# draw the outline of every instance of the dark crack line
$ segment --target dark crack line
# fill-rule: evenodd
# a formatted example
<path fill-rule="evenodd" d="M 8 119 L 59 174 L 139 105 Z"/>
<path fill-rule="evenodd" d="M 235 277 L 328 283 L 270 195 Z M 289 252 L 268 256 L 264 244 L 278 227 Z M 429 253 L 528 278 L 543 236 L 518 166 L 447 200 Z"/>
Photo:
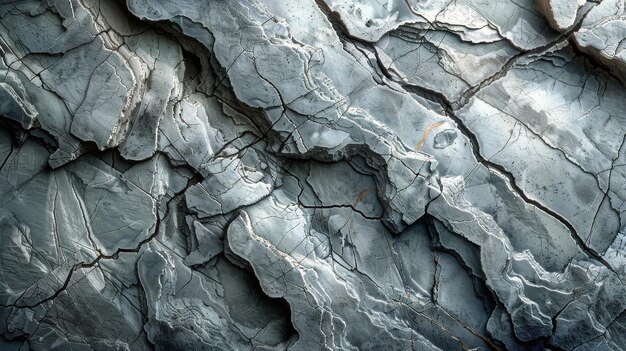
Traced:
<path fill-rule="evenodd" d="M 457 125 L 458 129 L 467 137 L 470 142 L 472 152 L 477 161 L 486 167 L 491 170 L 495 170 L 505 176 L 513 189 L 525 202 L 533 205 L 556 219 L 568 228 L 572 237 L 578 246 L 587 256 L 595 259 L 611 271 L 615 273 L 614 269 L 611 266 L 598 252 L 586 246 L 585 241 L 581 238 L 572 224 L 561 215 L 535 200 L 528 197 L 517 183 L 515 177 L 503 166 L 484 158 L 481 153 L 478 138 L 465 124 L 463 120 L 457 116 L 454 111 L 453 105 L 443 94 L 420 87 L 410 86 L 405 86 L 405 88 L 410 87 L 409 93 L 418 88 L 420 96 L 424 97 L 424 90 L 430 96 L 434 97 L 433 101 L 438 103 L 442 106 L 446 116 L 453 120 Z"/>
<path fill-rule="evenodd" d="M 478 138 L 465 124 L 462 120 L 453 113 L 449 106 L 445 108 L 447 116 L 455 122 L 462 133 L 467 136 L 471 144 L 471 148 L 475 158 L 479 162 L 492 171 L 494 170 L 505 176 L 515 193 L 519 196 L 526 202 L 540 209 L 554 218 L 566 226 L 577 245 L 587 256 L 595 259 L 608 269 L 617 274 L 608 262 L 595 250 L 586 246 L 585 242 L 580 236 L 573 225 L 565 218 L 561 215 L 538 201 L 533 199 L 526 195 L 523 189 L 518 185 L 516 180 L 512 173 L 508 171 L 505 167 L 484 158 L 481 153 Z"/>
<path fill-rule="evenodd" d="M 19 305 L 16 303 L 8 305 L 0 305 L 1 307 L 34 308 L 46 302 L 53 300 L 67 289 L 74 273 L 80 269 L 91 268 L 95 267 L 101 260 L 113 259 L 117 259 L 120 253 L 138 253 L 143 246 L 153 240 L 159 233 L 162 218 L 157 213 L 156 222 L 154 226 L 154 232 L 149 236 L 143 240 L 134 248 L 118 248 L 112 255 L 100 255 L 90 262 L 87 263 L 83 262 L 78 263 L 72 266 L 62 286 L 52 295 L 32 305 Z M 183 189 L 173 195 L 166 203 L 166 211 L 163 215 L 163 220 L 169 213 L 169 206 L 173 200 L 184 194 L 188 188 L 200 182 L 202 179 L 199 174 L 194 174 L 194 175 Z"/>
<path fill-rule="evenodd" d="M 451 118 L 457 125 L 459 129 L 470 141 L 472 151 L 477 161 L 489 169 L 498 171 L 505 176 L 516 193 L 526 202 L 533 205 L 553 217 L 566 226 L 577 245 L 587 256 L 595 259 L 612 272 L 617 274 L 608 262 L 596 251 L 587 246 L 571 223 L 561 215 L 535 200 L 528 197 L 517 183 L 515 177 L 503 166 L 486 159 L 481 154 L 478 140 L 476 136 L 455 113 L 466 104 L 475 95 L 481 90 L 495 81 L 505 76 L 511 68 L 521 59 L 544 53 L 554 47 L 580 28 L 585 17 L 584 15 L 575 26 L 560 35 L 556 39 L 545 45 L 529 51 L 522 52 L 510 58 L 500 71 L 465 92 L 458 101 L 451 102 L 441 93 L 419 86 L 408 84 L 400 85 L 408 92 L 414 93 L 422 97 L 441 105 L 447 117 Z M 336 30 L 339 29 L 344 36 L 362 43 L 361 39 L 351 37 L 339 19 L 334 19 L 332 14 L 336 14 L 322 0 L 315 0 Z M 377 63 L 385 76 L 391 79 L 391 74 L 387 71 L 374 50 Z M 363 44 L 368 47 L 368 42 Z"/>

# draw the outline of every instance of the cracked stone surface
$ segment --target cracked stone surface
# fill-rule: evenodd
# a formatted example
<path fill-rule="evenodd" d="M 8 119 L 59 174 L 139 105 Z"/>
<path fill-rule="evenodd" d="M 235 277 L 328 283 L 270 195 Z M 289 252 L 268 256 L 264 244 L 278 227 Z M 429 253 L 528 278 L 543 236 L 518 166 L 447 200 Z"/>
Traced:
<path fill-rule="evenodd" d="M 626 2 L 622 0 L 426 0 L 220 0 L 25 0 L 0 3 L 0 350 L 626 350 Z"/>

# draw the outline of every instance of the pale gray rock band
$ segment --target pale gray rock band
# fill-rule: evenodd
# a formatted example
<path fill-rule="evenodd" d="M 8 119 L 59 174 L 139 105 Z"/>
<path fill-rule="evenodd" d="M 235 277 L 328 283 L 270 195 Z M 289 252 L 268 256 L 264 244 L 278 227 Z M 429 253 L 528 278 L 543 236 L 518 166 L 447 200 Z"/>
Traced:
<path fill-rule="evenodd" d="M 0 0 L 0 350 L 351 350 L 626 350 L 626 0 Z"/>

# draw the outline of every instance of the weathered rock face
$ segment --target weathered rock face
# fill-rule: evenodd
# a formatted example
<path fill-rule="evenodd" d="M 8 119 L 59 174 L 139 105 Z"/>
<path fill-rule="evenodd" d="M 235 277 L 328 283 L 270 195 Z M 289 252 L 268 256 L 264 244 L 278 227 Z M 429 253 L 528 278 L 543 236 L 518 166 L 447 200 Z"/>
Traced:
<path fill-rule="evenodd" d="M 0 2 L 0 350 L 11 350 L 617 350 L 626 350 L 626 56 L 625 1 L 504 0 L 500 1 L 254 0 L 44 0 Z"/>

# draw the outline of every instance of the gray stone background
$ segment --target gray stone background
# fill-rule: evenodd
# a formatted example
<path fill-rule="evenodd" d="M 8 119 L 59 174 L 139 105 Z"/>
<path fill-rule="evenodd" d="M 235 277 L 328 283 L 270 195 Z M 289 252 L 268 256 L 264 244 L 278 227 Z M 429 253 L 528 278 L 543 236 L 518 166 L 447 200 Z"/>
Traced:
<path fill-rule="evenodd" d="M 0 350 L 626 350 L 626 147 L 626 0 L 90 0 L 0 1 Z"/>

